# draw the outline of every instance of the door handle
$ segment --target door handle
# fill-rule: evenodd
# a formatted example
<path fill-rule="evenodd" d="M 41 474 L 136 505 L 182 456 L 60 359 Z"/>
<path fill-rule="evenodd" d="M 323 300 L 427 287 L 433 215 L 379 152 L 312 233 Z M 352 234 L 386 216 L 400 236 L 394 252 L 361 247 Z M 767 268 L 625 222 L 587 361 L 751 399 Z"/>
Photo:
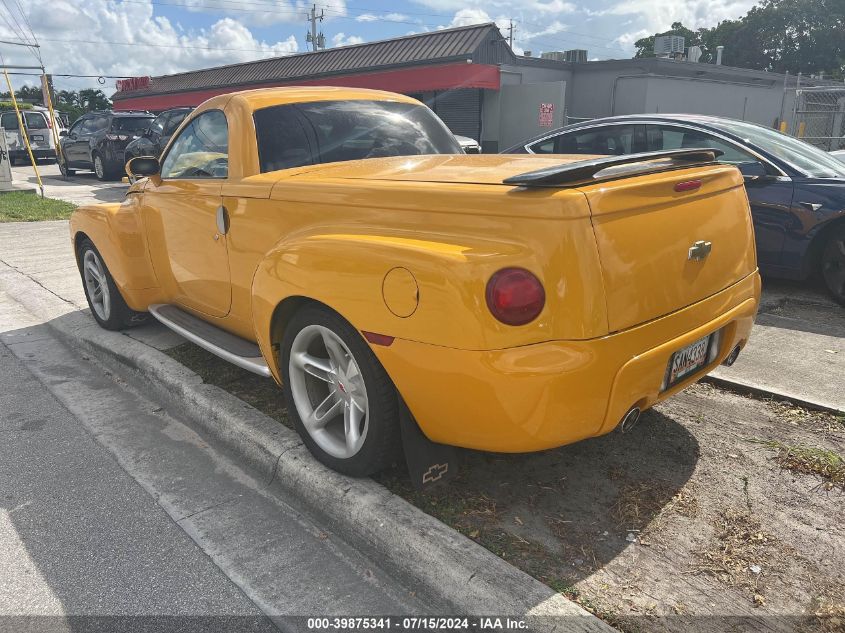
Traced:
<path fill-rule="evenodd" d="M 218 235 L 224 235 L 228 233 L 230 223 L 229 222 L 229 215 L 227 210 L 224 205 L 220 205 L 217 210 L 216 216 L 216 220 Z"/>
<path fill-rule="evenodd" d="M 819 210 L 823 205 L 820 203 L 802 202 L 798 203 L 805 208 L 810 210 L 814 212 Z"/>

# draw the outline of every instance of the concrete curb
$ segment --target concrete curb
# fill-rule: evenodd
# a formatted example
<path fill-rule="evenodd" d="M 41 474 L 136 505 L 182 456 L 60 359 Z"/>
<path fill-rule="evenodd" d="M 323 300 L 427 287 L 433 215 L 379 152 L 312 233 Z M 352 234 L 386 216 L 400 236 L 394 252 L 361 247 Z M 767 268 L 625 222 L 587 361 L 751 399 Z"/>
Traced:
<path fill-rule="evenodd" d="M 728 379 L 722 376 L 711 375 L 703 377 L 702 381 L 722 389 L 742 395 L 749 395 L 761 398 L 767 398 L 778 401 L 788 402 L 806 409 L 840 415 L 845 415 L 845 410 L 832 406 L 798 397 L 791 394 L 743 381 Z"/>
<path fill-rule="evenodd" d="M 200 377 L 165 354 L 126 335 L 100 329 L 89 315 L 15 270 L 0 268 L 0 280 L 10 296 L 55 331 L 67 344 L 90 353 L 116 373 L 146 380 L 154 388 L 180 404 L 198 428 L 256 471 L 268 485 L 277 487 L 302 502 L 311 512 L 328 520 L 337 531 L 388 569 L 409 580 L 421 593 L 461 614 L 527 616 L 533 629 L 596 632 L 610 632 L 616 630 L 574 603 L 436 519 L 423 512 L 370 479 L 350 479 L 327 469 L 313 459 L 294 432 L 219 388 L 202 382 Z"/>

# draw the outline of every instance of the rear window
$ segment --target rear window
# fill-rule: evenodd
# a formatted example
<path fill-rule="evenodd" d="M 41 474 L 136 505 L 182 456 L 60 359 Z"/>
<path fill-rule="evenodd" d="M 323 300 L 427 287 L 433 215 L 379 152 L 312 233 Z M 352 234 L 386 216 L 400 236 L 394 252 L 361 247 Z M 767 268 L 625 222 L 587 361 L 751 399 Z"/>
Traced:
<path fill-rule="evenodd" d="M 42 130 L 48 128 L 47 121 L 44 115 L 39 112 L 25 112 L 24 115 L 26 127 L 30 130 Z"/>
<path fill-rule="evenodd" d="M 360 100 L 362 101 L 326 101 L 283 105 L 257 110 L 254 114 L 261 171 L 265 172 L 314 164 L 382 157 L 433 154 L 462 154 L 459 144 L 444 123 L 430 110 L 424 106 L 405 103 Z"/>
<path fill-rule="evenodd" d="M 154 119 L 154 117 L 116 117 L 113 119 L 111 129 L 114 131 L 119 131 L 132 132 L 144 130 L 148 128 Z"/>

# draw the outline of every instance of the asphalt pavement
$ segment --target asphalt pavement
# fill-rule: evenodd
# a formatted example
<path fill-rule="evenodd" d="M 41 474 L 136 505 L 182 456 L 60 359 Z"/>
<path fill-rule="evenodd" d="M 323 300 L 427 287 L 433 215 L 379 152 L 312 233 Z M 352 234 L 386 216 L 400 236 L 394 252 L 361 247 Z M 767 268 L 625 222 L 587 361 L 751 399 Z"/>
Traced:
<path fill-rule="evenodd" d="M 4 393 L 0 424 L 0 562 L 0 630 L 23 629 L 23 623 L 5 616 L 27 616 L 29 623 L 58 630 L 89 630 L 95 621 L 66 620 L 74 616 L 111 616 L 107 623 L 112 630 L 134 630 L 139 622 L 127 616 L 171 615 L 174 630 L 201 630 L 209 621 L 222 630 L 275 631 L 273 624 L 236 584 L 229 579 L 137 482 L 122 469 L 115 459 L 7 346 L 0 342 L 0 393 Z M 30 340 L 15 351 L 25 358 L 37 353 L 39 347 L 57 348 L 47 337 Z M 73 379 L 65 373 L 51 380 L 67 385 Z M 50 359 L 56 374 L 61 358 Z M 124 412 L 113 411 L 111 417 L 120 418 Z M 95 409 L 100 403 L 91 400 L 87 405 Z"/>
<path fill-rule="evenodd" d="M 391 575 L 333 531 L 232 459 L 182 421 L 186 414 L 153 393 L 139 389 L 85 355 L 64 346 L 50 329 L 0 290 L 0 570 L 0 631 L 80 631 L 307 630 L 306 615 L 335 615 L 437 613 L 445 606 L 425 600 L 404 578 Z"/>

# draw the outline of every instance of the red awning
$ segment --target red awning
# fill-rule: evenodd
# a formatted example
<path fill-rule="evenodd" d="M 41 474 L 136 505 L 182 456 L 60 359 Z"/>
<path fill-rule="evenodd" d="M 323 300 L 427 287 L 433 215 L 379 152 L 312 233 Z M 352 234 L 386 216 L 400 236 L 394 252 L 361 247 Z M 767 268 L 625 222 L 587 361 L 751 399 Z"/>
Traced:
<path fill-rule="evenodd" d="M 162 110 L 182 106 L 195 106 L 214 96 L 244 89 L 291 85 L 321 85 L 378 89 L 408 94 L 427 91 L 438 91 L 462 88 L 476 88 L 496 90 L 500 89 L 500 74 L 498 66 L 466 63 L 455 63 L 442 65 L 415 67 L 398 70 L 339 76 L 310 80 L 283 81 L 250 85 L 156 95 L 145 95 L 114 100 L 114 110 Z M 154 82 L 149 88 L 155 89 Z"/>

